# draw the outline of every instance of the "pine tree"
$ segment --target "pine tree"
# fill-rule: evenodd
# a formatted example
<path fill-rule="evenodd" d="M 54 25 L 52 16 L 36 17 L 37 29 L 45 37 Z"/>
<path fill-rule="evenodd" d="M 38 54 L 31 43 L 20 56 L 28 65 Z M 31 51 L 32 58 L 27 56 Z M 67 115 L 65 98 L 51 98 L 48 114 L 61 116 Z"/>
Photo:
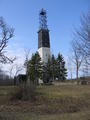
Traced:
<path fill-rule="evenodd" d="M 43 82 L 45 83 L 49 83 L 51 80 L 52 73 L 51 68 L 51 61 L 52 60 L 48 59 L 48 62 L 43 65 Z"/>
<path fill-rule="evenodd" d="M 56 59 L 53 54 L 49 60 L 48 58 L 48 61 L 45 65 L 44 63 L 43 70 L 43 79 L 44 83 L 48 83 L 53 81 L 57 78 L 59 78 L 57 79 L 62 81 L 66 79 L 67 73 L 67 69 L 65 67 L 65 62 L 63 56 L 59 53 L 57 59 Z"/>
<path fill-rule="evenodd" d="M 65 62 L 63 57 L 59 52 L 57 59 L 57 75 L 55 75 L 59 78 L 57 79 L 62 81 L 66 79 L 67 73 L 67 69 L 65 67 Z"/>
<path fill-rule="evenodd" d="M 52 55 L 51 60 L 51 67 L 52 77 L 53 82 L 54 81 L 56 77 L 56 60 L 54 55 Z"/>
<path fill-rule="evenodd" d="M 41 59 L 37 51 L 36 53 L 32 55 L 31 60 L 28 61 L 27 68 L 27 74 L 31 81 L 33 81 L 34 84 L 38 84 L 38 80 L 42 77 L 42 66 Z"/>

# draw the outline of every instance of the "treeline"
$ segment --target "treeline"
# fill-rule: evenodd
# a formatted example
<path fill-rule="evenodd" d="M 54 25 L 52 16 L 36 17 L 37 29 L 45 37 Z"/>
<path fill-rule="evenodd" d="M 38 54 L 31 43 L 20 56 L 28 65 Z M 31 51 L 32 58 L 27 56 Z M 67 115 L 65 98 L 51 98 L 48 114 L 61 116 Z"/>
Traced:
<path fill-rule="evenodd" d="M 14 81 L 13 78 L 12 78 L 8 75 L 2 70 L 0 70 L 0 83 L 1 87 L 3 85 L 14 85 Z"/>
<path fill-rule="evenodd" d="M 37 51 L 35 54 L 33 54 L 30 60 L 25 62 L 26 67 L 27 71 L 26 73 L 29 79 L 35 83 L 38 84 L 39 80 L 43 80 L 44 83 L 49 83 L 55 80 L 62 81 L 64 81 L 66 79 L 67 75 L 67 69 L 65 67 L 65 62 L 63 56 L 59 53 L 57 57 L 56 57 L 53 55 L 49 58 L 47 63 L 43 63 L 42 64 L 41 59 Z"/>

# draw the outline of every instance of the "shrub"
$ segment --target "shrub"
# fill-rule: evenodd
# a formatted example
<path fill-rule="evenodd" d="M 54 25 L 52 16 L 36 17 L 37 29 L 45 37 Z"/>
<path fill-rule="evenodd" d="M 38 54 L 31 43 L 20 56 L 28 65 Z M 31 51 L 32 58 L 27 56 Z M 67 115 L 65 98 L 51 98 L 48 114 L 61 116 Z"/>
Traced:
<path fill-rule="evenodd" d="M 16 89 L 14 93 L 11 93 L 11 99 L 14 100 L 18 100 L 16 99 L 21 100 L 31 100 L 35 99 L 36 93 L 36 86 L 32 83 L 28 84 L 30 85 L 26 84 L 23 84 L 18 86 L 17 91 Z"/>
<path fill-rule="evenodd" d="M 89 83 L 85 80 L 82 80 L 81 83 L 81 85 L 87 85 Z"/>

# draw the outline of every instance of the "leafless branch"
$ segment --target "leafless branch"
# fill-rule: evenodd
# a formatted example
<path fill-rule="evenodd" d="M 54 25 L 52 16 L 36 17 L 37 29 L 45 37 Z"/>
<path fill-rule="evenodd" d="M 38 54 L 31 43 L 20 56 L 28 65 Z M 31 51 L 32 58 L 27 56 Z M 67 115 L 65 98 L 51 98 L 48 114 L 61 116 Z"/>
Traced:
<path fill-rule="evenodd" d="M 4 63 L 11 62 L 12 63 L 15 59 L 16 58 L 10 59 L 9 57 L 5 56 L 4 51 L 5 53 L 5 48 L 6 48 L 9 41 L 14 35 L 14 29 L 10 27 L 7 25 L 2 17 L 0 17 L 0 62 Z"/>

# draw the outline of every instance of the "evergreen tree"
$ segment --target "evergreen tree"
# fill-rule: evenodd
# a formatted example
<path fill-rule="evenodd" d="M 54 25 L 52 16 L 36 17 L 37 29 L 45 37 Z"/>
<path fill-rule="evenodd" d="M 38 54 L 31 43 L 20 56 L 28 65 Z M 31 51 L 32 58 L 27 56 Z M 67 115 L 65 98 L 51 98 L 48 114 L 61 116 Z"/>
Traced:
<path fill-rule="evenodd" d="M 56 77 L 56 71 L 57 73 L 56 68 L 56 60 L 54 55 L 52 55 L 51 60 L 51 66 L 52 78 L 53 82 L 54 81 Z"/>
<path fill-rule="evenodd" d="M 65 62 L 63 57 L 59 52 L 57 59 L 56 59 L 53 54 L 51 57 L 52 58 L 47 60 L 49 61 L 45 64 L 44 63 L 43 70 L 43 79 L 44 83 L 48 83 L 54 81 L 57 77 L 59 81 L 60 79 L 61 81 L 65 80 L 67 75 L 67 71 L 65 67 Z"/>
<path fill-rule="evenodd" d="M 52 60 L 48 59 L 48 62 L 43 65 L 43 82 L 45 83 L 49 83 L 51 80 L 52 73 L 51 68 L 51 61 Z"/>
<path fill-rule="evenodd" d="M 27 74 L 31 81 L 33 81 L 34 84 L 38 84 L 38 80 L 42 77 L 42 66 L 41 59 L 37 51 L 36 53 L 32 55 L 31 60 L 28 61 L 27 68 Z"/>
<path fill-rule="evenodd" d="M 65 67 L 65 62 L 63 57 L 59 52 L 57 59 L 57 75 L 56 75 L 59 81 L 60 79 L 62 81 L 66 79 L 67 73 L 67 69 Z"/>

